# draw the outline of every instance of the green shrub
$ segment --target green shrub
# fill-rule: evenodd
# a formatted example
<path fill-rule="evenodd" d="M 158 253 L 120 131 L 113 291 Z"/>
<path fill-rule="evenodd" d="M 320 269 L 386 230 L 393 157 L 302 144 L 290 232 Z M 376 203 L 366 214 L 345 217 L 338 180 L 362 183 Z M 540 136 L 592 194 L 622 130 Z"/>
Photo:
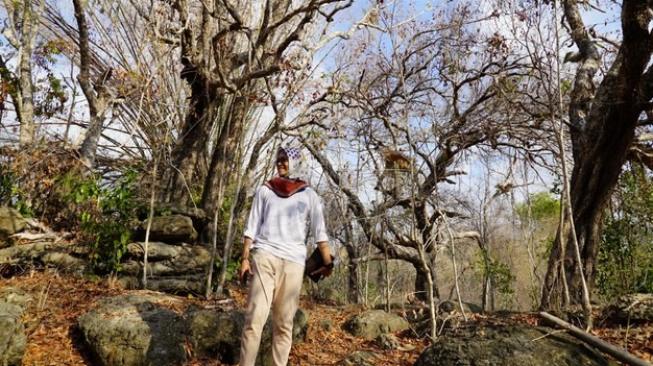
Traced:
<path fill-rule="evenodd" d="M 510 308 L 513 304 L 515 291 L 513 286 L 516 280 L 516 276 L 513 274 L 509 265 L 491 257 L 485 251 L 480 251 L 480 255 L 479 255 L 475 264 L 477 281 L 481 284 L 486 274 L 489 277 L 492 284 L 492 289 L 498 294 L 501 305 L 505 308 Z"/>
<path fill-rule="evenodd" d="M 4 166 L 0 166 L 0 205 L 4 205 L 16 208 L 24 217 L 33 217 L 34 213 L 30 203 L 25 192 L 22 191 L 19 186 L 15 174 L 9 170 Z"/>
<path fill-rule="evenodd" d="M 541 222 L 547 220 L 558 220 L 560 209 L 560 203 L 559 199 L 549 192 L 538 192 L 529 196 L 530 206 L 530 219 L 536 222 Z M 517 205 L 515 209 L 516 213 L 522 222 L 524 223 L 528 222 L 529 214 L 529 207 L 527 203 L 522 203 Z"/>
<path fill-rule="evenodd" d="M 61 178 L 59 189 L 65 193 L 65 197 L 76 213 L 82 241 L 90 246 L 90 258 L 95 268 L 101 271 L 119 271 L 121 259 L 131 238 L 132 231 L 139 206 L 136 201 L 135 188 L 136 172 L 128 171 L 113 183 L 102 187 L 96 177 L 80 177 L 70 172 Z"/>
<path fill-rule="evenodd" d="M 653 183 L 642 168 L 632 167 L 623 173 L 613 199 L 610 211 L 606 214 L 601 244 L 599 250 L 597 269 L 597 288 L 600 294 L 607 298 L 634 292 L 653 292 Z"/>

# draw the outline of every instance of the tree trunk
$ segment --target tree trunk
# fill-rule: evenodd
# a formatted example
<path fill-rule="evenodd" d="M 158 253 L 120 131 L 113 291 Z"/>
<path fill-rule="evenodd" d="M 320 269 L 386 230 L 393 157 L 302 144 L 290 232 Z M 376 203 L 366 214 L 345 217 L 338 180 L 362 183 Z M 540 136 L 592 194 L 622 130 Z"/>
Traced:
<path fill-rule="evenodd" d="M 582 185 L 579 181 L 577 167 L 583 165 L 577 163 L 572 174 L 571 187 L 571 196 L 574 219 L 579 247 L 583 261 L 582 266 L 590 295 L 594 285 L 596 272 L 595 267 L 599 247 L 604 208 L 610 196 L 611 190 L 606 190 L 607 186 L 614 189 L 620 172 L 620 168 L 614 170 L 612 183 L 595 183 L 595 185 Z M 573 240 L 571 231 L 567 229 L 565 233 L 561 233 L 559 228 L 549 260 L 549 264 L 545 280 L 541 305 L 542 309 L 561 308 L 564 303 L 564 285 L 560 276 L 564 272 L 569 291 L 570 299 L 573 304 L 581 304 L 583 292 L 579 268 L 572 245 Z M 565 253 L 561 254 L 562 248 L 560 238 L 562 234 L 566 237 Z M 593 164 L 606 164 L 604 158 L 601 162 L 594 160 Z M 592 201 L 590 205 L 583 204 L 581 200 Z M 564 271 L 559 267 L 564 264 Z M 616 159 L 612 155 L 609 159 Z M 585 166 L 590 162 L 584 162 Z"/>
<path fill-rule="evenodd" d="M 97 80 L 95 86 L 91 85 L 90 76 L 90 69 L 91 57 L 89 43 L 89 31 L 85 16 L 84 6 L 81 0 L 73 0 L 74 9 L 76 20 L 78 24 L 78 31 L 79 35 L 78 39 L 80 56 L 80 71 L 78 76 L 78 80 L 88 103 L 90 119 L 86 134 L 80 149 L 81 162 L 90 168 L 94 166 L 99 138 L 101 134 L 104 117 L 108 106 L 108 100 L 110 97 L 105 88 L 105 82 L 111 77 L 112 69 L 108 70 Z"/>
<path fill-rule="evenodd" d="M 197 72 L 189 71 L 193 76 L 184 76 L 191 85 L 191 100 L 188 113 L 185 118 L 184 125 L 179 135 L 171 157 L 173 166 L 169 168 L 168 173 L 169 180 L 165 200 L 183 206 L 193 204 L 191 195 L 193 191 L 194 183 L 203 181 L 204 177 L 196 173 L 201 172 L 202 158 L 204 154 L 214 118 L 214 112 L 222 99 L 214 92 L 209 91 L 207 86 L 203 79 Z"/>
<path fill-rule="evenodd" d="M 413 263 L 416 272 L 415 283 L 415 294 L 417 299 L 423 301 L 428 301 L 428 279 L 427 272 L 424 271 L 421 263 Z M 440 297 L 439 289 L 436 281 L 435 270 L 431 264 L 430 268 L 431 274 L 433 281 L 433 291 L 434 297 L 439 299 Z"/>
<path fill-rule="evenodd" d="M 31 69 L 32 42 L 29 39 L 29 43 L 25 44 L 20 60 L 19 73 L 20 74 L 18 82 L 20 91 L 18 104 L 21 106 L 17 109 L 17 113 L 20 125 L 20 129 L 19 142 L 21 146 L 28 145 L 33 143 L 35 134 L 33 97 L 33 87 Z"/>
<path fill-rule="evenodd" d="M 102 115 L 92 116 L 84 139 L 80 149 L 81 160 L 85 165 L 90 167 L 94 166 L 96 157 L 98 143 L 102 130 L 104 116 L 104 112 L 100 114 Z"/>
<path fill-rule="evenodd" d="M 17 72 L 17 79 L 14 86 L 15 90 L 11 94 L 20 128 L 19 141 L 21 147 L 33 143 L 35 136 L 34 107 L 34 91 L 32 69 L 32 57 L 35 38 L 39 28 L 41 13 L 43 9 L 44 0 L 34 2 L 30 1 L 16 2 L 3 2 L 8 13 L 12 12 L 14 16 L 5 20 L 5 27 L 3 27 L 3 34 L 8 42 L 18 51 L 19 58 Z M 0 59 L 0 67 L 6 68 L 5 61 Z M 7 76 L 8 72 L 3 72 L 2 78 Z M 8 19 L 12 19 L 12 24 L 7 24 Z"/>
<path fill-rule="evenodd" d="M 363 294 L 359 285 L 359 262 L 356 260 L 360 257 L 358 249 L 355 244 L 351 222 L 345 225 L 344 230 L 346 244 L 344 246 L 347 252 L 349 261 L 348 266 L 348 287 L 347 298 L 349 303 L 356 304 L 363 304 Z"/>
<path fill-rule="evenodd" d="M 359 274 L 359 266 L 357 262 L 351 260 L 352 258 L 350 253 L 348 268 L 348 287 L 347 298 L 349 303 L 354 304 L 362 304 L 363 302 L 362 292 L 359 286 L 359 282 L 358 278 Z M 348 247 L 347 247 L 348 255 L 350 251 Z"/>
<path fill-rule="evenodd" d="M 235 96 L 228 109 L 224 124 L 220 130 L 213 151 L 207 174 L 203 185 L 201 206 L 207 212 L 212 212 L 218 207 L 215 207 L 215 198 L 221 184 L 225 186 L 230 182 L 232 177 L 241 168 L 234 165 L 237 159 L 236 158 L 244 130 L 245 117 L 248 111 L 248 103 L 245 97 L 241 96 Z"/>
<path fill-rule="evenodd" d="M 622 13 L 623 42 L 613 64 L 595 93 L 591 94 L 592 88 L 591 80 L 598 67 L 598 58 L 591 53 L 596 51 L 585 29 L 575 2 L 565 1 L 565 14 L 572 30 L 572 37 L 586 59 L 577 73 L 569 112 L 570 116 L 574 163 L 571 180 L 570 194 L 574 222 L 588 288 L 591 294 L 596 274 L 595 266 L 600 238 L 600 232 L 604 209 L 617 182 L 628 151 L 634 139 L 635 131 L 642 108 L 641 99 L 650 100 L 644 88 L 651 88 L 649 77 L 652 72 L 650 68 L 643 78 L 643 73 L 650 57 L 650 37 L 648 29 L 651 18 L 646 3 L 637 1 L 624 1 Z M 563 256 L 560 238 L 571 234 L 558 232 L 550 257 L 541 302 L 541 309 L 561 307 L 564 291 L 560 265 L 564 265 L 572 303 L 581 303 L 583 289 L 573 246 L 567 244 Z"/>

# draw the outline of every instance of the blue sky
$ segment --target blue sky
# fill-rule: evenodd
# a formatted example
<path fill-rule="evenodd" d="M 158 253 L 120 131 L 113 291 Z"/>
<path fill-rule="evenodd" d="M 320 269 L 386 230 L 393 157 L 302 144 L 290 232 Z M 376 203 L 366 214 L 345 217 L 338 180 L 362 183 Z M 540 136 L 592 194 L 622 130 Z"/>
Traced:
<path fill-rule="evenodd" d="M 462 1 L 439 1 L 415 0 L 411 1 L 399 0 L 384 0 L 384 6 L 398 9 L 402 7 L 408 16 L 412 16 L 419 20 L 429 20 L 433 7 L 443 7 L 448 8 L 460 5 Z M 618 18 L 619 12 L 618 6 L 612 4 L 604 0 L 604 5 L 609 5 L 608 11 L 604 13 L 589 8 L 584 10 L 586 23 L 591 26 L 596 26 L 598 30 L 609 32 L 618 32 L 619 26 Z M 357 0 L 352 7 L 337 15 L 332 27 L 333 31 L 343 31 L 349 29 L 353 23 L 359 20 L 372 5 L 376 3 L 376 0 Z M 327 54 L 331 47 L 327 46 L 317 54 L 316 60 L 326 57 L 321 67 L 325 71 L 331 69 L 339 56 L 340 49 L 336 47 L 332 52 Z M 69 16 L 70 22 L 74 24 L 72 8 L 72 2 L 67 0 L 58 0 L 56 3 L 63 13 Z M 469 185 L 471 186 L 481 177 L 485 174 L 481 169 L 475 168 L 474 164 L 469 164 Z M 55 72 L 68 77 L 68 65 L 55 68 Z M 486 7 L 490 11 L 489 2 L 481 0 L 480 8 Z M 0 9 L 0 20 L 5 17 L 4 9 Z M 86 112 L 82 111 L 78 117 L 82 119 Z M 0 37 L 1 41 L 6 44 L 4 37 Z M 344 41 L 334 41 L 333 41 L 343 45 Z M 461 181 L 461 187 L 467 183 Z M 617 33 L 613 38 L 619 38 Z"/>

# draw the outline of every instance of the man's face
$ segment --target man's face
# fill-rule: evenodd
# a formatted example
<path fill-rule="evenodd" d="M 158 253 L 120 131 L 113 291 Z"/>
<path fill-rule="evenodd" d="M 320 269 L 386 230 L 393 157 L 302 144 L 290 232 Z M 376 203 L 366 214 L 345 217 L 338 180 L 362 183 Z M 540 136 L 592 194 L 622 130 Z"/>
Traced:
<path fill-rule="evenodd" d="M 277 154 L 276 161 L 276 165 L 277 171 L 279 176 L 283 177 L 287 177 L 289 172 L 289 162 L 288 157 L 285 151 L 281 149 Z"/>

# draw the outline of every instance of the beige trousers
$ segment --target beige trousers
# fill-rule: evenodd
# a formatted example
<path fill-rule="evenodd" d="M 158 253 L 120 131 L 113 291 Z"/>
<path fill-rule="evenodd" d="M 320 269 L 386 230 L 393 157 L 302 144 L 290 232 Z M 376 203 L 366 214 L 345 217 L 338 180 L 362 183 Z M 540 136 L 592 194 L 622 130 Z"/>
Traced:
<path fill-rule="evenodd" d="M 258 250 L 253 253 L 252 269 L 253 275 L 251 279 L 247 304 L 245 323 L 241 337 L 240 366 L 254 366 L 260 343 L 262 331 L 268 317 L 270 309 L 272 307 L 273 337 L 272 354 L 274 366 L 286 366 L 287 364 L 292 342 L 293 319 L 298 306 L 303 277 L 304 266 L 272 255 L 262 251 Z"/>

